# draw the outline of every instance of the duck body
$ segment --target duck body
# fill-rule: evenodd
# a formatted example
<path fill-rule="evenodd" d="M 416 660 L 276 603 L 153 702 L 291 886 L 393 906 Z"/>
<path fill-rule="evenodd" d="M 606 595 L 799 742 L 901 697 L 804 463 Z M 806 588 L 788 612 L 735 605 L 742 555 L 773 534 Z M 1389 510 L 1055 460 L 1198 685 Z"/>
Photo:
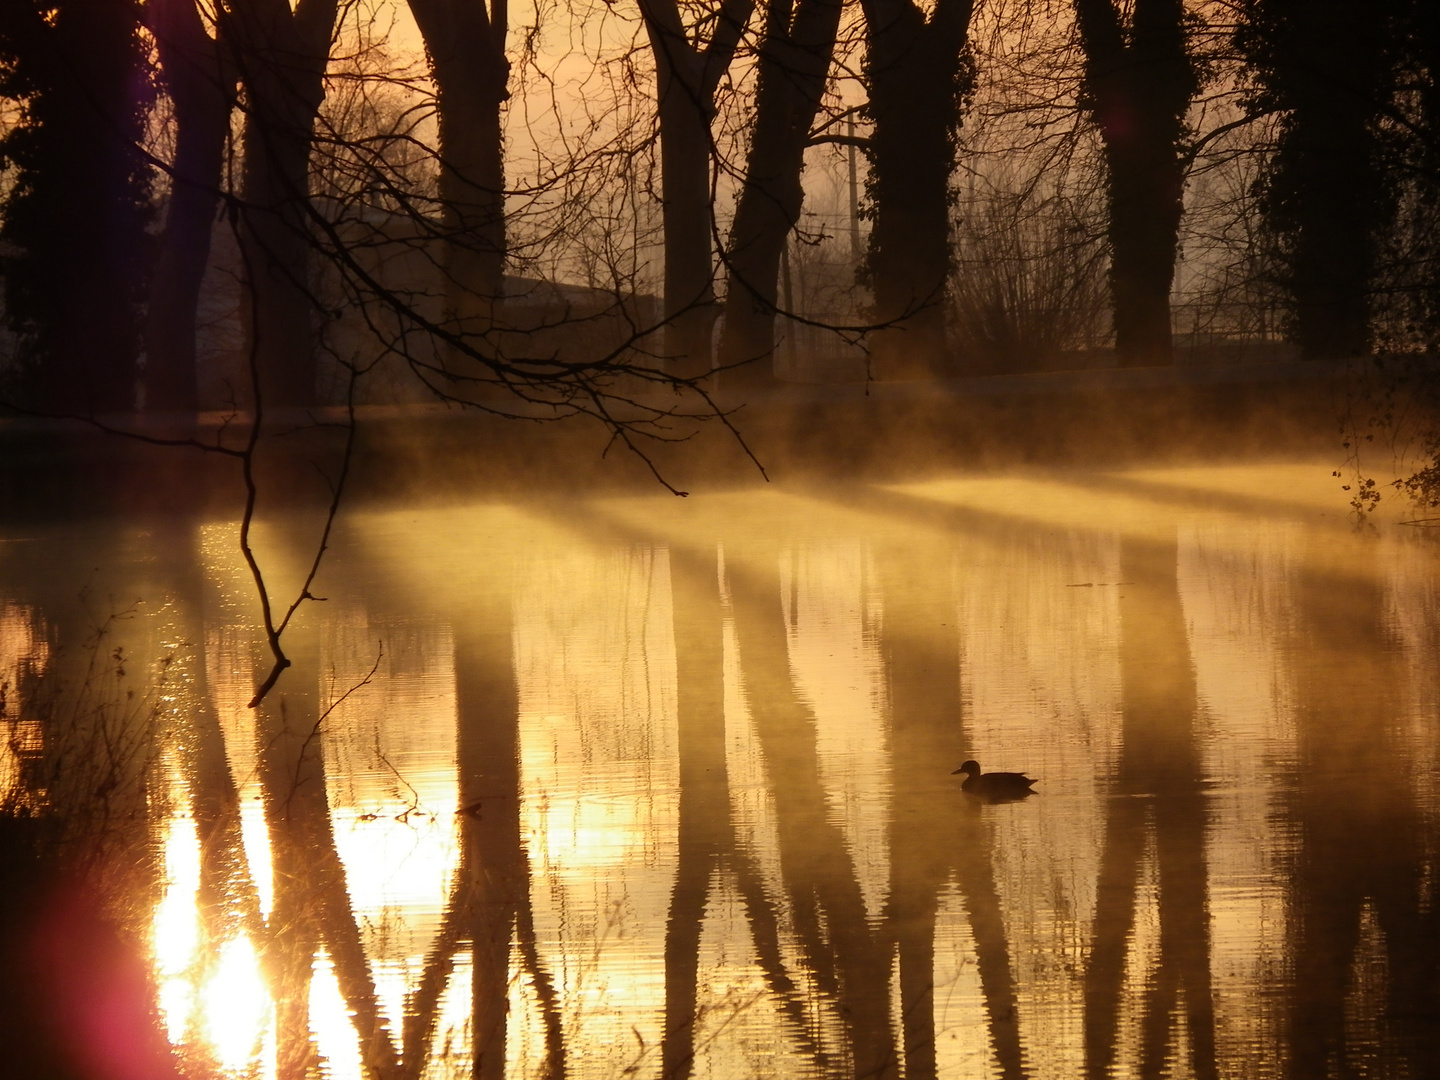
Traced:
<path fill-rule="evenodd" d="M 978 762 L 969 759 L 951 774 L 965 774 L 966 778 L 961 785 L 961 791 L 993 801 L 1001 801 L 1021 799 L 1033 794 L 1033 785 L 1038 781 L 1021 773 L 1009 772 L 995 772 L 983 773 Z"/>

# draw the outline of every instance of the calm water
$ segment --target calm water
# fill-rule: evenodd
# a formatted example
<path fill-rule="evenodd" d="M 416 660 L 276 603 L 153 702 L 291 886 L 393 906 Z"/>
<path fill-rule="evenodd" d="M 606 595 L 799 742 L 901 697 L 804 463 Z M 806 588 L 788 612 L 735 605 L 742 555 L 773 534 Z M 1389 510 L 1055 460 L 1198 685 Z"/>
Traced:
<path fill-rule="evenodd" d="M 1357 532 L 1325 465 L 962 478 L 903 485 L 347 512 L 308 605 L 284 638 L 293 665 L 262 709 L 246 706 L 268 666 L 253 588 L 229 522 L 155 522 L 9 533 L 0 544 L 0 663 L 10 740 L 0 772 L 17 797 L 58 806 L 100 780 L 71 766 L 81 742 L 101 738 L 143 790 L 143 813 L 115 831 L 138 897 L 126 918 L 145 946 L 159 1021 L 195 1075 L 377 1077 L 1389 1077 L 1434 1075 L 1440 1056 L 1436 859 L 1440 844 L 1440 729 L 1437 725 L 1440 550 L 1425 530 L 1386 521 Z M 276 597 L 289 600 L 313 551 L 316 520 L 262 526 L 259 550 Z M 963 794 L 950 771 L 966 758 L 1042 778 L 1032 799 L 990 806 Z"/>

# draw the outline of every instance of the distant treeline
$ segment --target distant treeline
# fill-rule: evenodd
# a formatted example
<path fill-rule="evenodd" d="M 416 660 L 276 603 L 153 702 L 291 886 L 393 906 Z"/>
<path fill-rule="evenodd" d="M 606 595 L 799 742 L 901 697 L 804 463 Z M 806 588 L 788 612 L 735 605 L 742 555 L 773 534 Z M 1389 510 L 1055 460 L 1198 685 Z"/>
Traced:
<path fill-rule="evenodd" d="M 1271 343 L 1315 360 L 1433 349 L 1440 334 L 1440 12 L 1430 0 L 991 0 L 548 0 L 516 12 L 498 0 L 122 0 L 9 0 L 0 7 L 0 254 L 7 329 L 3 400 L 41 413 L 188 412 L 217 405 L 304 406 L 347 399 L 383 361 L 435 396 L 503 410 L 505 400 L 601 402 L 664 383 L 753 389 L 774 382 L 782 345 L 828 339 L 879 379 L 953 376 L 1050 366 L 1105 352 L 1123 366 L 1167 364 L 1205 339 Z M 233 295 L 243 368 L 218 404 L 202 387 L 203 292 L 220 276 Z M 549 309 L 506 299 L 518 281 L 555 283 Z"/>

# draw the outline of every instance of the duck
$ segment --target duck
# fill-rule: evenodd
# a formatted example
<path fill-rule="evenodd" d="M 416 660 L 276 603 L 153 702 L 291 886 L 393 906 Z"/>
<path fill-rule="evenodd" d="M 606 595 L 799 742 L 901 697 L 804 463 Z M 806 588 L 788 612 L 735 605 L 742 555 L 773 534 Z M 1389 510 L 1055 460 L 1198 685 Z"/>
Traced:
<path fill-rule="evenodd" d="M 961 786 L 961 791 L 993 801 L 1019 800 L 1035 793 L 1032 788 L 1037 781 L 1021 773 L 1009 772 L 998 772 L 982 773 L 979 763 L 974 760 L 967 760 L 950 775 L 965 773 L 966 777 Z"/>

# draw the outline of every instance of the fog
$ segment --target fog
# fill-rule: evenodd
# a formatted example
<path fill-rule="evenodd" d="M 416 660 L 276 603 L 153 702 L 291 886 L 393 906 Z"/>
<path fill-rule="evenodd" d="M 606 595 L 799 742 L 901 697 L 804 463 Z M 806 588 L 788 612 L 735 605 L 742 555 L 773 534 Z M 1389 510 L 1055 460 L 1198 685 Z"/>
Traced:
<path fill-rule="evenodd" d="M 1020 0 L 568 3 L 63 0 L 0 14 L 0 281 L 0 1074 L 65 1080 L 1019 1078 L 1430 1076 L 1440 1055 L 1436 853 L 1440 848 L 1436 390 L 1438 33 L 1419 0 L 1387 0 L 1362 16 L 1319 5 Z"/>

